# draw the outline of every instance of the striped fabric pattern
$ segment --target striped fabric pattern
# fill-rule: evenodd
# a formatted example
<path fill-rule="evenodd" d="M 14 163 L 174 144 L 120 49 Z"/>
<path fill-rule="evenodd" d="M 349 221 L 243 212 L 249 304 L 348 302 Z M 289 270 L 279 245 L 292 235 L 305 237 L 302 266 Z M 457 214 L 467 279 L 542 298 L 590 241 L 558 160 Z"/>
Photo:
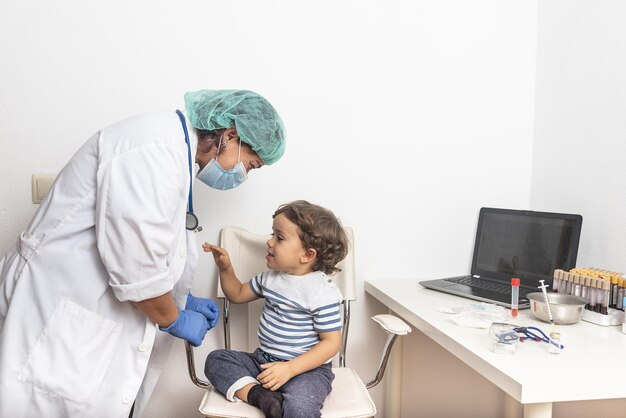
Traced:
<path fill-rule="evenodd" d="M 259 325 L 258 335 L 261 349 L 279 359 L 288 360 L 298 356 L 308 351 L 320 341 L 319 333 L 340 330 L 342 326 L 340 310 L 340 304 L 342 299 L 340 291 L 323 272 L 315 272 L 302 276 L 292 276 L 279 272 L 270 270 L 256 276 L 249 281 L 252 292 L 261 298 L 265 298 L 265 302 Z"/>

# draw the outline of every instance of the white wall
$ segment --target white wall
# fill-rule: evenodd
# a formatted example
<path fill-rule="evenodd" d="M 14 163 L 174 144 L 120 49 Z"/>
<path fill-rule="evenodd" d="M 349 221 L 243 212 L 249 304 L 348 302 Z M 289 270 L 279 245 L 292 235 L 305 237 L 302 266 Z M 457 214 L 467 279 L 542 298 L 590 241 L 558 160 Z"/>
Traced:
<path fill-rule="evenodd" d="M 626 185 L 624 166 L 626 149 L 626 3 L 619 1 L 594 2 L 581 0 L 571 1 L 552 1 L 542 5 L 539 23 L 539 46 L 538 51 L 536 128 L 533 161 L 532 205 L 577 212 L 583 214 L 583 228 L 578 264 L 583 267 L 593 265 L 626 272 L 626 240 L 625 201 L 623 196 Z"/>
<path fill-rule="evenodd" d="M 297 2 L 283 1 L 94 1 L 25 1 L 0 3 L 0 92 L 0 164 L 3 176 L 0 185 L 0 253 L 9 248 L 37 208 L 30 201 L 30 175 L 37 172 L 58 172 L 79 146 L 97 129 L 133 114 L 181 107 L 184 91 L 203 88 L 247 88 L 265 95 L 281 112 L 289 135 L 285 158 L 272 167 L 258 171 L 238 190 L 226 194 L 198 187 L 194 196 L 204 230 L 198 240 L 215 241 L 221 225 L 236 224 L 258 231 L 269 231 L 272 211 L 282 202 L 302 197 L 329 207 L 355 230 L 359 302 L 354 306 L 348 362 L 367 378 L 373 374 L 385 338 L 368 319 L 386 309 L 362 292 L 363 280 L 390 277 L 432 278 L 467 272 L 479 206 L 526 208 L 530 205 L 536 35 L 536 1 L 411 0 L 390 2 L 381 0 Z M 194 416 L 202 394 L 186 377 L 182 344 L 177 344 L 148 414 L 155 417 Z M 193 291 L 201 295 L 214 296 L 215 276 L 211 259 L 202 256 Z M 212 332 L 197 352 L 200 365 L 206 352 L 221 345 L 221 332 Z M 492 405 L 467 399 L 463 407 L 489 411 Z M 371 391 L 380 410 L 384 410 L 383 387 Z M 433 408 L 440 405 L 443 416 L 456 406 L 424 399 Z M 407 341 L 405 354 L 415 347 L 416 335 Z M 404 410 L 412 411 L 412 393 Z"/>
<path fill-rule="evenodd" d="M 626 217 L 624 158 L 626 151 L 626 37 L 626 3 L 622 1 L 560 0 L 540 3 L 538 30 L 537 85 L 531 204 L 534 208 L 583 214 L 583 225 L 577 265 L 598 267 L 626 272 Z M 563 403 L 554 405 L 554 417 L 623 417 L 626 400 L 605 401 Z M 567 329 L 562 329 L 563 340 L 567 339 Z"/>

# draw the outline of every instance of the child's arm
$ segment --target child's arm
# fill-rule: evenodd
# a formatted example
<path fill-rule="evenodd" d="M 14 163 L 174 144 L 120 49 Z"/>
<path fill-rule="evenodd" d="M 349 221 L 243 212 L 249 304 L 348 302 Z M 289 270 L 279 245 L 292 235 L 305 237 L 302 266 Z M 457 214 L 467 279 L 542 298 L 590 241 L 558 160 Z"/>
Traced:
<path fill-rule="evenodd" d="M 267 389 L 274 391 L 281 387 L 292 378 L 298 375 L 318 367 L 334 356 L 339 351 L 341 342 L 341 330 L 320 333 L 320 342 L 315 345 L 311 350 L 291 360 L 283 362 L 266 363 L 260 366 L 264 371 L 257 376 L 257 380 Z"/>
<path fill-rule="evenodd" d="M 214 260 L 219 270 L 220 274 L 219 273 L 221 287 L 226 297 L 230 302 L 239 304 L 249 302 L 259 298 L 251 289 L 249 283 L 242 284 L 236 276 L 227 250 L 221 247 L 209 244 L 205 242 L 202 247 L 205 252 L 212 252 Z"/>

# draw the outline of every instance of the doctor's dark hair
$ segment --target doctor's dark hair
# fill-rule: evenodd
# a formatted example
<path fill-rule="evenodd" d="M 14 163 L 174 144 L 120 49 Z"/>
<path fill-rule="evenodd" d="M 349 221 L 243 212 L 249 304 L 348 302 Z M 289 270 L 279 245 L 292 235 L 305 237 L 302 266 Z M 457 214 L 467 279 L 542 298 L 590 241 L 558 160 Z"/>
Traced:
<path fill-rule="evenodd" d="M 342 270 L 336 266 L 347 256 L 349 241 L 348 236 L 337 217 L 330 210 L 303 200 L 298 200 L 280 206 L 274 214 L 273 219 L 281 213 L 297 226 L 299 237 L 305 249 L 313 248 L 317 251 L 316 262 L 313 267 L 315 271 L 321 271 L 329 275 Z"/>
<path fill-rule="evenodd" d="M 208 142 L 210 146 L 211 145 L 215 144 L 215 146 L 226 129 L 204 130 L 194 128 L 196 132 L 199 142 L 204 141 Z"/>

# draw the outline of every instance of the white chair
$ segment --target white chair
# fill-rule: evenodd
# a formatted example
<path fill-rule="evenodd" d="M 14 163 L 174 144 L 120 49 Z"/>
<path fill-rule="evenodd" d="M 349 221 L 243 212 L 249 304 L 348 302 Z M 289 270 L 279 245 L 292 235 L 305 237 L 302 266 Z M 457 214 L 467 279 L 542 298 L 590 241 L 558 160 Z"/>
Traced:
<path fill-rule="evenodd" d="M 393 344 L 398 335 L 406 335 L 412 330 L 405 322 L 395 316 L 384 314 L 372 317 L 388 334 L 388 338 L 377 374 L 373 380 L 364 383 L 353 369 L 347 367 L 345 358 L 350 319 L 350 303 L 356 299 L 353 247 L 353 235 L 350 229 L 346 228 L 350 241 L 350 250 L 348 255 L 339 266 L 343 270 L 331 277 L 343 295 L 342 311 L 343 323 L 341 347 L 338 356 L 339 367 L 333 367 L 335 378 L 332 385 L 332 393 L 326 398 L 322 412 L 322 418 L 350 418 L 373 417 L 376 413 L 376 407 L 367 390 L 381 382 Z M 221 230 L 220 238 L 221 246 L 228 250 L 236 273 L 240 280 L 246 280 L 267 269 L 265 259 L 269 235 L 258 235 L 236 227 L 226 227 Z M 194 384 L 207 390 L 199 408 L 200 412 L 208 417 L 263 418 L 261 410 L 244 402 L 230 402 L 207 382 L 197 378 L 192 347 L 186 342 L 187 361 L 190 377 Z M 262 300 L 248 303 L 248 350 L 253 351 L 258 345 L 257 328 L 263 304 Z M 222 319 L 224 330 L 225 348 L 231 349 L 230 332 L 231 308 L 221 289 L 218 279 L 218 298 L 223 299 Z"/>

